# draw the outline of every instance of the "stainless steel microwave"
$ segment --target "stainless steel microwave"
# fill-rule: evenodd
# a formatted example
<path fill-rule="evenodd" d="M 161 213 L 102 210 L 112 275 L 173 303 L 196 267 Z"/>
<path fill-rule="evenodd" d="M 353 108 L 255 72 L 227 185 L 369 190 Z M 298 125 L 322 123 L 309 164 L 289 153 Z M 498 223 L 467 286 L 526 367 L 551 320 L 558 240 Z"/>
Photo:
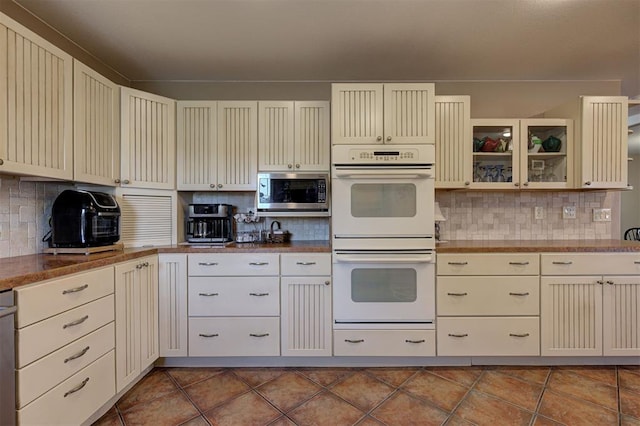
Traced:
<path fill-rule="evenodd" d="M 273 216 L 330 216 L 329 185 L 329 173 L 258 173 L 257 204 L 258 213 L 267 214 Z"/>

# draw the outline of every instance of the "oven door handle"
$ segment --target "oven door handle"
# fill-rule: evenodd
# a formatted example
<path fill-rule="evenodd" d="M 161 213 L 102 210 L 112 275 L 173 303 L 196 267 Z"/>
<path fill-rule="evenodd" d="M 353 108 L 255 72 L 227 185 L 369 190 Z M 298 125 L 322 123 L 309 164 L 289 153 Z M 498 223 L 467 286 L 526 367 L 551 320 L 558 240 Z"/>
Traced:
<path fill-rule="evenodd" d="M 335 170 L 335 178 L 350 178 L 373 179 L 427 179 L 433 177 L 433 174 L 431 170 L 408 170 L 404 171 L 396 170 L 382 170 L 378 171 L 364 170 Z"/>
<path fill-rule="evenodd" d="M 435 260 L 433 256 L 429 254 L 425 255 L 353 255 L 335 254 L 335 260 L 340 263 L 392 263 L 396 264 L 419 263 L 433 263 Z"/>

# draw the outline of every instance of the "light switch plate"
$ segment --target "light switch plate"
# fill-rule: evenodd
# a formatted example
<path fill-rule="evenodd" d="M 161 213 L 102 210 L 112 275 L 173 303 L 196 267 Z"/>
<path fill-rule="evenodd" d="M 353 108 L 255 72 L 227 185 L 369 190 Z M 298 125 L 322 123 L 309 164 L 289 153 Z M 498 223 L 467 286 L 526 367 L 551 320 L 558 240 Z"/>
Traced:
<path fill-rule="evenodd" d="M 610 222 L 611 220 L 611 209 L 607 208 L 603 208 L 599 209 L 593 209 L 593 221 L 596 222 Z"/>
<path fill-rule="evenodd" d="M 564 206 L 563 208 L 562 215 L 563 219 L 576 219 L 576 207 L 574 206 Z"/>
<path fill-rule="evenodd" d="M 534 207 L 534 217 L 537 221 L 538 220 L 544 219 L 544 208 L 541 206 L 538 206 Z"/>

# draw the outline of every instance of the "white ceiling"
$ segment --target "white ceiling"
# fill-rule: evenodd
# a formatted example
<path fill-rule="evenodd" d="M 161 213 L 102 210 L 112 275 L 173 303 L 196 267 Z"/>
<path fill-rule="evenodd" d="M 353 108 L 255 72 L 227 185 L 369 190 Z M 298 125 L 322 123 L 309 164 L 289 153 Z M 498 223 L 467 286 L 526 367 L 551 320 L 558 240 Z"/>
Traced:
<path fill-rule="evenodd" d="M 640 0 L 13 0 L 131 81 L 383 81 L 406 80 L 434 81 L 481 80 L 621 80 L 623 95 L 634 96 L 640 94 Z"/>

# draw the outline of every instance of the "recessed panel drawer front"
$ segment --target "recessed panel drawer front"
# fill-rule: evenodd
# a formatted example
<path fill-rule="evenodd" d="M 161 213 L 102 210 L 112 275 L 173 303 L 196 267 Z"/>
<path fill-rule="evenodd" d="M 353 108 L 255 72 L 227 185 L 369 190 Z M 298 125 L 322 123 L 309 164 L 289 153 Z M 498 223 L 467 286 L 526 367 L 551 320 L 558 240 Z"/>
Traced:
<path fill-rule="evenodd" d="M 279 317 L 259 317 L 245 318 L 222 317 L 218 318 L 189 318 L 189 356 L 280 356 L 280 337 L 279 333 L 280 323 Z"/>
<path fill-rule="evenodd" d="M 541 254 L 541 271 L 542 275 L 633 275 L 640 274 L 640 253 L 599 253 L 595 254 L 585 253 L 553 253 L 553 254 Z"/>
<path fill-rule="evenodd" d="M 467 254 L 439 254 L 437 257 L 437 275 L 538 275 L 540 270 L 540 254 L 522 253 L 504 253 L 480 254 L 471 253 Z"/>
<path fill-rule="evenodd" d="M 438 356 L 538 356 L 540 352 L 539 317 L 482 317 L 444 318 L 438 317 L 437 326 L 438 348 Z"/>
<path fill-rule="evenodd" d="M 280 315 L 279 277 L 274 277 L 189 277 L 188 310 L 189 316 L 276 316 Z"/>
<path fill-rule="evenodd" d="M 19 307 L 16 319 L 16 327 L 21 328 L 36 322 L 110 294 L 114 293 L 114 272 L 113 267 L 108 267 L 59 279 L 47 281 L 16 290 L 16 302 Z"/>
<path fill-rule="evenodd" d="M 74 374 L 114 348 L 115 334 L 113 321 L 105 326 L 77 340 L 22 369 L 17 371 L 18 406 L 23 407 L 56 385 Z"/>
<path fill-rule="evenodd" d="M 226 253 L 216 253 L 212 254 L 188 254 L 188 272 L 189 276 L 232 276 L 279 275 L 279 254 L 267 253 L 244 253 L 240 254 Z"/>
<path fill-rule="evenodd" d="M 294 254 L 281 254 L 281 274 L 285 276 L 322 276 L 331 274 L 331 255 L 328 253 L 298 253 Z"/>
<path fill-rule="evenodd" d="M 464 276 L 460 277 L 452 276 L 440 276 L 437 281 L 437 307 L 439 316 L 453 315 L 457 316 L 466 315 L 539 315 L 539 276 Z"/>
<path fill-rule="evenodd" d="M 24 425 L 77 425 L 82 424 L 107 401 L 115 395 L 115 356 L 112 350 L 88 366 L 23 408 L 17 411 L 18 423 Z"/>
<path fill-rule="evenodd" d="M 71 342 L 82 337 L 114 320 L 114 296 L 110 295 L 24 328 L 17 331 L 18 342 L 17 367 L 21 368 Z"/>
<path fill-rule="evenodd" d="M 334 356 L 436 356 L 435 330 L 334 330 Z"/>

